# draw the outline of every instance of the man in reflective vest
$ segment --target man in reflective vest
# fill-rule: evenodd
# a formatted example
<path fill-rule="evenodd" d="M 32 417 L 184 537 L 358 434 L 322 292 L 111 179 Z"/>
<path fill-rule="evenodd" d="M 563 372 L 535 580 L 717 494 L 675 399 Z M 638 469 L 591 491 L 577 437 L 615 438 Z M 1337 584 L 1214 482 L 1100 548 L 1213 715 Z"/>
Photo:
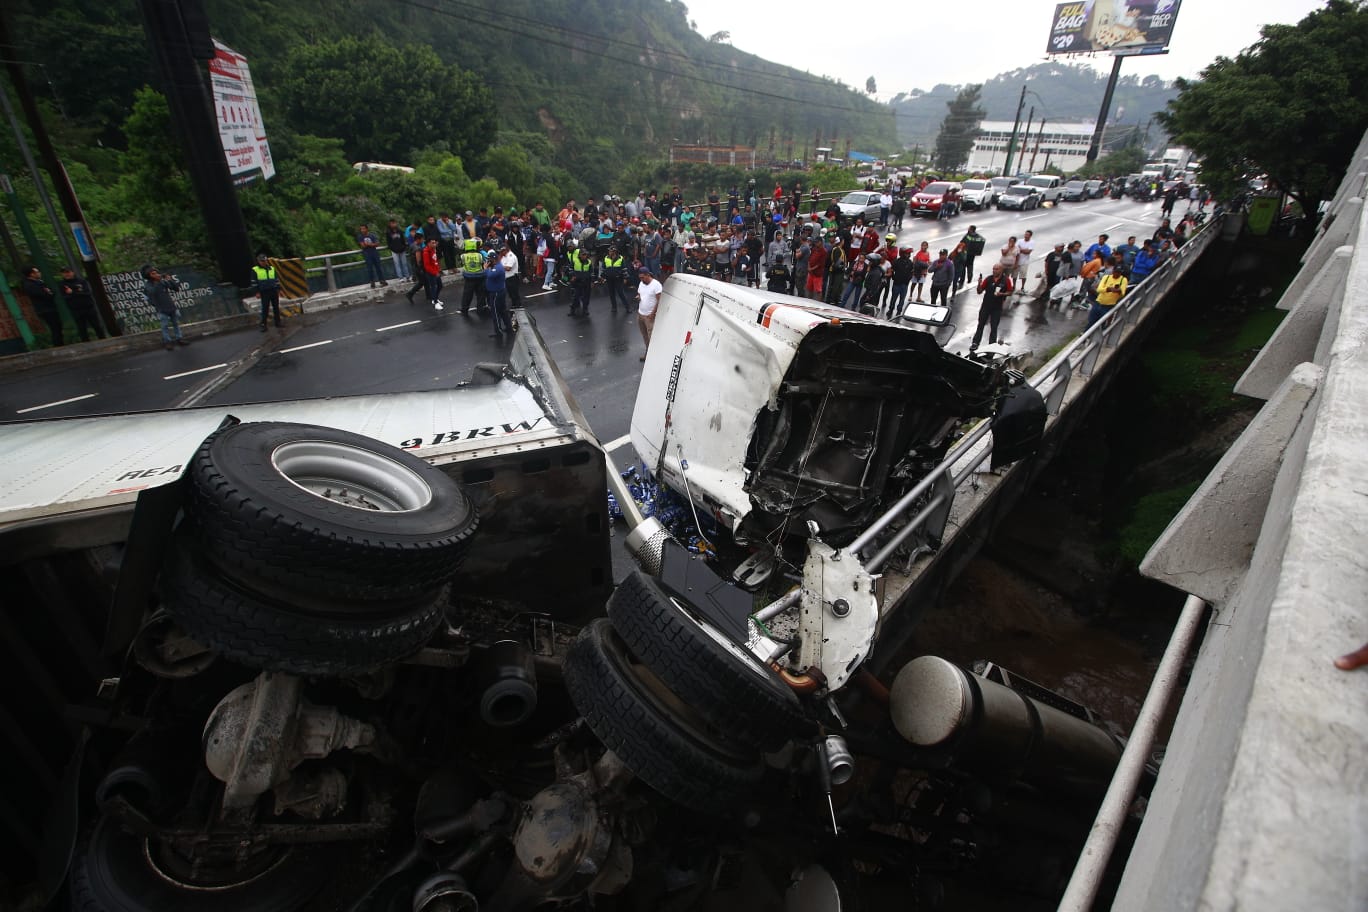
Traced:
<path fill-rule="evenodd" d="M 485 289 L 485 259 L 480 250 L 480 241 L 474 237 L 464 240 L 464 251 L 461 257 L 461 267 L 464 284 L 461 311 L 462 316 L 467 316 L 473 299 L 481 312 L 487 308 Z"/>
<path fill-rule="evenodd" d="M 616 245 L 610 247 L 603 261 L 603 268 L 611 304 L 612 312 L 616 313 L 620 299 L 625 312 L 628 312 L 628 300 L 625 293 L 625 283 L 627 272 L 624 259 Z"/>
<path fill-rule="evenodd" d="M 252 267 L 257 291 L 261 304 L 259 328 L 261 332 L 266 332 L 268 311 L 273 312 L 275 327 L 282 327 L 279 305 L 279 291 L 280 285 L 276 270 L 264 253 L 257 256 L 257 264 Z"/>
<path fill-rule="evenodd" d="M 592 254 L 587 253 L 582 244 L 569 253 L 569 261 L 571 269 L 572 302 L 569 312 L 573 316 L 579 309 L 587 316 L 591 289 L 594 260 Z"/>

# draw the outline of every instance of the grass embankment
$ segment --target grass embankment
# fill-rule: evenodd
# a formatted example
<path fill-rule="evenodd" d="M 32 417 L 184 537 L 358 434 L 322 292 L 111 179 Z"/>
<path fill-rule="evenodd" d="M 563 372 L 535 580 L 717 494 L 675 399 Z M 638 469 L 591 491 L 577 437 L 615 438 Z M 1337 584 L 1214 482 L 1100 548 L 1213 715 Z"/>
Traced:
<path fill-rule="evenodd" d="M 1233 393 L 1233 386 L 1287 314 L 1275 307 L 1282 290 L 1296 273 L 1302 245 L 1263 239 L 1242 243 L 1226 267 L 1211 270 L 1184 289 L 1185 307 L 1158 330 L 1128 378 L 1120 407 L 1125 417 L 1109 422 L 1108 436 L 1115 434 L 1113 477 L 1127 480 L 1117 491 L 1112 515 L 1121 518 L 1112 535 L 1117 555 L 1130 567 L 1137 564 L 1263 403 Z"/>

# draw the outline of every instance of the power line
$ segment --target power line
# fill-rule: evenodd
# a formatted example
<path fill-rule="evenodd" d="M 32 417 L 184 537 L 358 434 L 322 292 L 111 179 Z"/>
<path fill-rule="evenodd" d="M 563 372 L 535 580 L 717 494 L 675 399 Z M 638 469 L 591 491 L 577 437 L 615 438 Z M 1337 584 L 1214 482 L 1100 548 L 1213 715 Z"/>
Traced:
<path fill-rule="evenodd" d="M 600 53 L 599 59 L 662 74 L 669 77 L 722 88 L 743 94 L 801 105 L 811 108 L 823 108 L 850 114 L 865 114 L 854 107 L 798 98 L 735 85 L 708 78 L 651 65 L 640 61 L 616 57 Z M 470 21 L 452 11 L 424 5 L 416 0 L 395 0 L 400 4 L 436 14 L 459 18 L 468 26 L 476 26 L 534 40 L 544 44 L 576 51 L 583 51 L 584 47 L 524 30 L 480 21 Z M 868 112 L 871 117 L 875 112 Z"/>

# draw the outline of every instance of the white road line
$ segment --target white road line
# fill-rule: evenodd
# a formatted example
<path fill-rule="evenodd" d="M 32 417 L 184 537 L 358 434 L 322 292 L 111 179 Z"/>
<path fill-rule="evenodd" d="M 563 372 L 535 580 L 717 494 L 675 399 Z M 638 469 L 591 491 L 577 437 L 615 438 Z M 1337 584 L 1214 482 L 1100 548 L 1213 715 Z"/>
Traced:
<path fill-rule="evenodd" d="M 1102 233 L 1106 233 L 1123 226 L 1124 222 L 1119 222 L 1102 229 Z"/>
<path fill-rule="evenodd" d="M 377 333 L 399 328 L 416 325 L 422 322 L 420 319 L 378 328 L 374 330 Z"/>
<path fill-rule="evenodd" d="M 277 354 L 282 354 L 289 353 L 320 346 L 332 343 L 333 340 L 324 340 L 322 341 L 308 344 L 279 350 Z"/>
<path fill-rule="evenodd" d="M 212 371 L 227 367 L 227 362 L 214 365 L 165 376 L 162 378 L 165 380 L 172 380 L 205 372 Z"/>
<path fill-rule="evenodd" d="M 548 291 L 542 291 L 532 294 L 524 294 L 522 298 L 527 299 L 541 297 L 546 295 L 555 293 L 555 289 Z"/>
<path fill-rule="evenodd" d="M 1022 217 L 1017 220 L 1022 221 L 1031 220 L 1044 217 L 1053 213 L 1040 213 L 1040 214 L 1028 217 Z"/>
<path fill-rule="evenodd" d="M 16 414 L 23 414 L 49 408 L 93 398 L 97 395 L 92 393 L 57 401 L 22 409 L 16 411 Z"/>
<path fill-rule="evenodd" d="M 604 445 L 604 451 L 611 452 L 622 447 L 630 442 L 630 435 L 624 435 Z"/>

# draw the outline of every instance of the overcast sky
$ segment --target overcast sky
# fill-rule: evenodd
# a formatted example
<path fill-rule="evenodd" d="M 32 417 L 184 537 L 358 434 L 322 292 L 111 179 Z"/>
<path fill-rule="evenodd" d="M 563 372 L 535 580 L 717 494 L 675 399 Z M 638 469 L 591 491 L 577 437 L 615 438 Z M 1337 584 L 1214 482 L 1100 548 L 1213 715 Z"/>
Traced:
<path fill-rule="evenodd" d="M 881 99 L 913 89 L 929 90 L 940 82 L 958 85 L 985 81 L 999 73 L 1043 61 L 1057 0 L 968 0 L 962 3 L 860 5 L 842 1 L 792 0 L 784 4 L 722 0 L 685 0 L 690 18 L 704 37 L 728 30 L 732 46 L 782 64 L 840 80 L 862 90 L 868 77 L 874 75 Z M 1168 55 L 1127 59 L 1121 67 L 1122 76 L 1194 77 L 1218 55 L 1233 56 L 1256 41 L 1264 23 L 1295 23 L 1326 4 L 1320 0 L 1182 0 Z M 1064 60 L 1091 60 L 1093 66 L 1109 72 L 1111 57 L 1079 57 Z"/>

